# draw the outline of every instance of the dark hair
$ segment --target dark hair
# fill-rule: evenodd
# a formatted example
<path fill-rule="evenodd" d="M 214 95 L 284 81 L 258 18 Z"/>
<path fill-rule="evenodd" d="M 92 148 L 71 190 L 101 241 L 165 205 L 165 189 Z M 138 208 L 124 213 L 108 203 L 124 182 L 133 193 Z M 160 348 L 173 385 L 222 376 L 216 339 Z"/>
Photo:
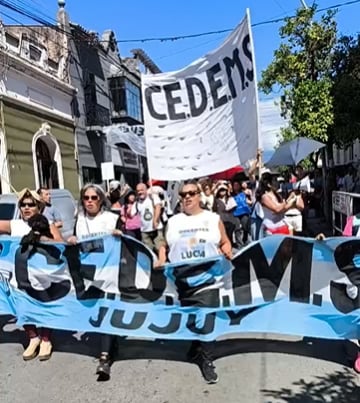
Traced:
<path fill-rule="evenodd" d="M 29 246 L 33 246 L 40 242 L 41 236 L 45 236 L 52 239 L 53 237 L 52 232 L 51 234 L 49 222 L 46 217 L 41 214 L 36 214 L 29 218 L 28 223 L 31 229 L 31 231 L 21 239 L 20 244 L 22 247 L 22 251 L 27 249 Z"/>
<path fill-rule="evenodd" d="M 259 182 L 259 186 L 257 191 L 256 194 L 256 199 L 257 201 L 261 201 L 262 196 L 268 191 L 272 190 L 278 202 L 281 203 L 283 199 L 282 198 L 280 194 L 274 188 L 272 184 L 272 180 L 273 176 L 269 173 L 264 173 L 261 178 Z"/>
<path fill-rule="evenodd" d="M 197 189 L 199 184 L 197 180 L 193 179 L 185 181 L 179 190 L 179 194 L 182 191 L 185 185 L 193 185 L 197 187 Z"/>
<path fill-rule="evenodd" d="M 41 192 L 44 191 L 48 191 L 50 190 L 46 187 L 42 186 L 41 187 L 37 189 L 37 192 L 40 196 L 41 194 Z"/>
<path fill-rule="evenodd" d="M 93 189 L 99 198 L 102 211 L 109 208 L 109 203 L 105 193 L 101 186 L 91 183 L 85 185 L 84 185 L 82 189 L 80 190 L 79 211 L 83 212 L 84 211 L 83 198 L 87 190 L 92 189 Z"/>
<path fill-rule="evenodd" d="M 114 189 L 116 190 L 111 191 L 109 195 L 109 199 L 111 203 L 112 204 L 113 204 L 119 201 L 120 197 L 120 190 L 118 189 Z"/>
<path fill-rule="evenodd" d="M 133 195 L 136 196 L 136 192 L 132 190 L 130 191 L 125 195 L 124 199 L 124 203 L 127 204 L 129 203 L 129 196 Z"/>

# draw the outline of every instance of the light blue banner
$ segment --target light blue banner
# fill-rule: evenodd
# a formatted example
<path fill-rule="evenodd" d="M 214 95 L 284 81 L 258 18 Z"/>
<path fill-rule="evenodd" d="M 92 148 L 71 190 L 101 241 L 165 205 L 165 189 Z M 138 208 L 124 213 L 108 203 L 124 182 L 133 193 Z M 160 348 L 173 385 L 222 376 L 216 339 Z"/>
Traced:
<path fill-rule="evenodd" d="M 331 238 L 325 241 L 316 241 L 312 239 L 280 236 L 272 236 L 251 244 L 245 248 L 230 262 L 221 257 L 196 261 L 191 264 L 182 263 L 167 265 L 161 270 L 153 270 L 153 255 L 140 243 L 129 237 L 108 237 L 90 239 L 75 247 L 58 244 L 43 244 L 28 250 L 22 250 L 17 239 L 6 237 L 0 238 L 0 314 L 16 315 L 19 325 L 30 324 L 51 328 L 77 331 L 107 333 L 125 336 L 172 339 L 190 339 L 213 340 L 222 335 L 241 332 L 267 332 L 337 339 L 360 339 L 360 238 Z"/>

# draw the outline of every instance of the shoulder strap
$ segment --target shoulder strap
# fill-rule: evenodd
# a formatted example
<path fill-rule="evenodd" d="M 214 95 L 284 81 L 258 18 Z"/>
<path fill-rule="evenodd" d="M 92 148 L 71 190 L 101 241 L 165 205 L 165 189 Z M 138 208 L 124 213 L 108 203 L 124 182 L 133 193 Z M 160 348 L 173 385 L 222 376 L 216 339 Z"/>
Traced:
<path fill-rule="evenodd" d="M 76 236 L 76 230 L 78 219 L 78 215 L 76 215 L 74 226 L 73 235 Z"/>

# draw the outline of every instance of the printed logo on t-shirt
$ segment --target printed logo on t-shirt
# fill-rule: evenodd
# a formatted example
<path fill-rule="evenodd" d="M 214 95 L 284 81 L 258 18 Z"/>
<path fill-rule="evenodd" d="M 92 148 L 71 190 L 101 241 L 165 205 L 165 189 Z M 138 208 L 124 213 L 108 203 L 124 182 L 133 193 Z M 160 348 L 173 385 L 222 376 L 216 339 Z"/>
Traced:
<path fill-rule="evenodd" d="M 153 215 L 149 209 L 147 208 L 146 207 L 143 217 L 145 221 L 151 221 L 153 219 Z"/>
<path fill-rule="evenodd" d="M 205 258 L 205 248 L 204 243 L 199 243 L 198 239 L 194 237 L 192 237 L 188 239 L 187 243 L 187 247 L 181 253 L 181 259 L 184 260 L 188 259 Z"/>

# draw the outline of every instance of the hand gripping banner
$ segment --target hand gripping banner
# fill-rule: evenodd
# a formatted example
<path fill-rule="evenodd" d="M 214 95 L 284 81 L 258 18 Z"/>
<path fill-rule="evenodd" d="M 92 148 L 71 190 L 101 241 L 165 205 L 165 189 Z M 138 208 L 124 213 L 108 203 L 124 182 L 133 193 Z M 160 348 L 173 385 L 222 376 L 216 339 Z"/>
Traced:
<path fill-rule="evenodd" d="M 170 264 L 159 270 L 153 269 L 153 255 L 144 245 L 129 237 L 108 237 L 88 239 L 77 246 L 50 243 L 22 249 L 18 239 L 3 236 L 0 240 L 0 314 L 16 315 L 18 325 L 31 324 L 56 329 L 105 333 L 126 336 L 171 339 L 190 339 L 213 340 L 225 334 L 241 332 L 269 332 L 303 336 L 342 339 L 360 338 L 360 238 L 331 238 L 325 241 L 285 236 L 273 236 L 251 244 L 245 248 L 230 262 L 221 257 L 187 263 Z"/>

